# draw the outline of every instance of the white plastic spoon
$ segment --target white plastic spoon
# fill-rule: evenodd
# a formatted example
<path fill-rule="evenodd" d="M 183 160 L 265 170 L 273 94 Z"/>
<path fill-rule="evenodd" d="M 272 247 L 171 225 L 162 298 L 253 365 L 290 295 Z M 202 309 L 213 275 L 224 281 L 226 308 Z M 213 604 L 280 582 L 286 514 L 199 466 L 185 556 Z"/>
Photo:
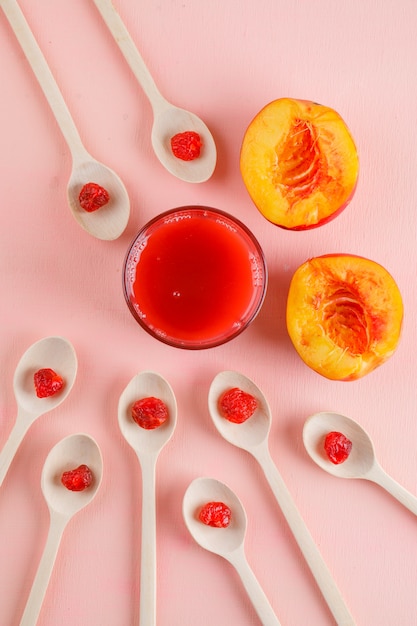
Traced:
<path fill-rule="evenodd" d="M 247 516 L 241 501 L 229 487 L 217 480 L 209 478 L 197 478 L 190 484 L 185 493 L 182 507 L 185 523 L 194 540 L 203 548 L 224 558 L 234 567 L 240 576 L 246 591 L 261 621 L 264 626 L 281 626 L 264 592 L 247 561 L 244 549 L 244 543 L 247 525 Z M 229 526 L 225 528 L 214 528 L 206 525 L 198 519 L 199 510 L 207 503 L 212 501 L 225 503 L 231 509 L 231 521 Z"/>
<path fill-rule="evenodd" d="M 125 25 L 116 11 L 110 0 L 93 0 L 137 80 L 142 87 L 152 106 L 154 118 L 151 137 L 152 143 L 156 156 L 168 171 L 178 178 L 187 182 L 195 183 L 204 182 L 210 178 L 215 168 L 217 156 L 215 142 L 209 130 L 202 120 L 194 114 L 171 104 L 160 93 L 143 59 L 135 45 Z M 203 145 L 200 156 L 192 161 L 184 161 L 174 156 L 171 149 L 170 140 L 175 134 L 188 131 L 195 131 L 200 135 Z"/>
<path fill-rule="evenodd" d="M 92 157 L 84 147 L 70 113 L 56 82 L 19 6 L 15 0 L 0 0 L 0 4 L 25 54 L 53 112 L 71 152 L 73 165 L 71 174 L 67 189 L 67 196 L 70 208 L 74 217 L 83 229 L 98 239 L 107 240 L 113 240 L 119 237 L 125 229 L 129 218 L 130 210 L 130 201 L 126 190 L 122 182 L 115 172 Z M 84 210 L 79 203 L 79 194 L 83 186 L 90 182 L 96 183 L 106 189 L 111 199 L 106 205 L 91 213 Z"/>
<path fill-rule="evenodd" d="M 339 626 L 353 626 L 355 623 L 331 574 L 292 498 L 270 455 L 268 444 L 268 438 L 271 425 L 271 411 L 268 403 L 262 392 L 252 381 L 242 374 L 234 371 L 225 371 L 218 374 L 214 379 L 210 387 L 208 401 L 210 415 L 219 433 L 230 443 L 249 452 L 259 463 L 287 522 L 316 581 L 330 610 Z M 254 414 L 245 422 L 241 424 L 235 424 L 224 418 L 219 411 L 218 403 L 220 398 L 226 390 L 235 387 L 239 388 L 255 397 L 258 401 L 258 406 Z"/>
<path fill-rule="evenodd" d="M 175 396 L 168 382 L 159 374 L 149 371 L 144 371 L 134 376 L 121 395 L 118 407 L 118 419 L 121 432 L 126 440 L 136 453 L 141 467 L 142 475 L 142 528 L 140 594 L 140 626 L 154 626 L 156 621 L 156 463 L 160 452 L 173 435 L 177 419 L 177 406 Z M 148 430 L 142 428 L 132 419 L 131 408 L 135 401 L 147 397 L 154 397 L 163 401 L 167 407 L 169 416 L 166 422 L 154 429 Z"/>
<path fill-rule="evenodd" d="M 374 482 L 383 488 L 414 514 L 417 515 L 417 498 L 409 492 L 384 471 L 378 462 L 371 439 L 364 429 L 355 421 L 345 416 L 330 412 L 320 412 L 309 417 L 304 424 L 303 433 L 303 441 L 307 452 L 314 462 L 321 468 L 334 476 L 345 478 L 365 479 Z M 333 464 L 328 458 L 324 449 L 324 440 L 327 434 L 332 431 L 341 432 L 352 442 L 352 449 L 346 461 L 339 464 Z"/>
<path fill-rule="evenodd" d="M 70 342 L 60 336 L 52 336 L 40 340 L 32 345 L 22 356 L 15 371 L 13 385 L 18 410 L 15 423 L 7 441 L 0 454 L 0 487 L 21 442 L 29 428 L 37 418 L 57 407 L 68 395 L 71 390 L 75 380 L 78 365 L 75 351 Z M 64 386 L 59 392 L 52 396 L 44 398 L 38 398 L 35 391 L 34 382 L 34 375 L 38 370 L 44 368 L 51 368 L 64 379 Z"/>
<path fill-rule="evenodd" d="M 85 434 L 75 434 L 67 437 L 56 444 L 47 456 L 42 472 L 41 487 L 50 512 L 50 527 L 44 550 L 21 621 L 19 626 L 35 626 L 41 609 L 63 533 L 69 521 L 75 514 L 92 501 L 100 485 L 102 477 L 102 457 L 97 443 L 89 436 Z M 77 492 L 68 490 L 61 482 L 62 472 L 77 468 L 81 464 L 88 465 L 93 475 L 93 483 L 84 490 Z"/>

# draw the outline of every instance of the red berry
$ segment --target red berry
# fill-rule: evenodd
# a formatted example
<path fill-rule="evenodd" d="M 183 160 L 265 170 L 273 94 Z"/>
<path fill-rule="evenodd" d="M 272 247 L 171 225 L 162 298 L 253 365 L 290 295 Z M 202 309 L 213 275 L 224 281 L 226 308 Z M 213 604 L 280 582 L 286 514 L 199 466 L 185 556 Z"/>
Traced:
<path fill-rule="evenodd" d="M 62 377 L 53 370 L 49 368 L 45 368 L 37 371 L 34 375 L 34 383 L 37 397 L 42 398 L 48 397 L 53 395 L 57 393 L 63 387 L 64 383 Z"/>
<path fill-rule="evenodd" d="M 79 195 L 79 201 L 81 206 L 85 211 L 89 212 L 93 212 L 97 210 L 109 202 L 109 194 L 106 189 L 95 183 L 89 182 L 83 186 Z"/>
<path fill-rule="evenodd" d="M 69 490 L 74 491 L 82 491 L 90 486 L 93 480 L 93 476 L 92 472 L 88 466 L 83 464 L 78 467 L 72 470 L 66 471 L 62 474 L 61 481 L 64 486 Z"/>
<path fill-rule="evenodd" d="M 232 388 L 224 393 L 220 400 L 219 405 L 220 410 L 223 416 L 230 421 L 239 424 L 244 422 L 252 416 L 257 407 L 257 401 L 255 397 L 248 393 L 238 388 Z"/>
<path fill-rule="evenodd" d="M 352 443 L 344 434 L 334 431 L 327 434 L 324 443 L 324 448 L 328 457 L 332 463 L 337 464 L 343 463 L 348 457 L 352 448 Z"/>
<path fill-rule="evenodd" d="M 198 517 L 200 521 L 209 526 L 220 528 L 225 528 L 230 525 L 231 517 L 231 511 L 229 507 L 222 502 L 207 502 L 200 511 Z"/>
<path fill-rule="evenodd" d="M 168 418 L 168 409 L 164 402 L 158 398 L 152 397 L 146 397 L 135 402 L 132 407 L 132 418 L 138 425 L 145 429 L 154 429 L 162 425 Z"/>
<path fill-rule="evenodd" d="M 179 133 L 171 138 L 171 148 L 175 157 L 185 161 L 190 161 L 199 157 L 202 145 L 203 145 L 200 135 L 193 131 L 188 131 Z"/>

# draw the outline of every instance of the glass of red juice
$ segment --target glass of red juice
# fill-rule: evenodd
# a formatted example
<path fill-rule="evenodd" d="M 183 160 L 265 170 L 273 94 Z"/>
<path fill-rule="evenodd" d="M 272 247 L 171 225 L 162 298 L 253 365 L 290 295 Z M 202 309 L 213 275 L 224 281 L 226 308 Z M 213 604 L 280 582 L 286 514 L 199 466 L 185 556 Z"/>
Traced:
<path fill-rule="evenodd" d="M 220 345 L 237 336 L 254 320 L 262 305 L 265 296 L 267 281 L 267 270 L 263 252 L 257 240 L 245 225 L 225 212 L 204 206 L 186 206 L 164 212 L 153 219 L 142 228 L 129 248 L 124 263 L 123 282 L 125 299 L 134 318 L 145 330 L 160 341 L 175 347 L 186 349 L 203 349 Z"/>

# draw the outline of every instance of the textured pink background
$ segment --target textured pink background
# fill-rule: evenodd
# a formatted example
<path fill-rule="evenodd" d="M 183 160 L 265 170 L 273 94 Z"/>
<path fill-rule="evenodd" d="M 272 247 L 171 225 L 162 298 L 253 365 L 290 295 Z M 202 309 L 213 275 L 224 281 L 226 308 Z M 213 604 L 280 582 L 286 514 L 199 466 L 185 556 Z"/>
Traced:
<path fill-rule="evenodd" d="M 196 1 L 186 0 L 114 0 L 166 98 L 201 115 L 211 129 L 218 145 L 218 166 L 212 180 L 196 186 L 175 179 L 158 163 L 150 145 L 151 109 L 91 0 L 21 0 L 21 4 L 66 99 L 88 150 L 119 173 L 131 195 L 132 211 L 127 231 L 115 242 L 96 241 L 79 228 L 67 207 L 65 190 L 71 167 L 70 154 L 40 89 L 1 10 L 0 15 L 0 179 L 2 227 L 0 233 L 0 446 L 6 441 L 17 412 L 12 387 L 13 370 L 27 346 L 44 336 L 60 333 L 73 343 L 80 362 L 75 388 L 63 405 L 37 422 L 28 433 L 0 490 L 0 619 L 2 626 L 18 625 L 41 556 L 48 529 L 48 512 L 40 490 L 40 471 L 49 449 L 66 434 L 86 430 L 102 447 L 105 469 L 102 487 L 94 503 L 75 518 L 65 532 L 38 626 L 125 626 L 138 623 L 141 483 L 138 461 L 119 432 L 116 415 L 119 395 L 135 373 L 152 368 L 166 377 L 176 392 L 179 410 L 178 428 L 157 467 L 158 567 L 158 626 L 258 625 L 257 617 L 234 570 L 224 561 L 196 546 L 186 530 L 180 512 L 184 491 L 194 477 L 207 474 L 228 483 L 242 499 L 248 514 L 247 558 L 284 626 L 329 626 L 334 623 L 260 470 L 249 456 L 221 440 L 207 413 L 207 393 L 212 378 L 223 369 L 238 369 L 262 386 L 274 412 L 270 446 L 274 459 L 341 590 L 358 626 L 417 625 L 417 519 L 388 495 L 371 483 L 338 480 L 317 469 L 306 455 L 301 440 L 302 425 L 309 413 L 331 409 L 358 419 L 373 436 L 381 464 L 413 493 L 417 493 L 416 347 L 417 265 L 417 143 L 416 118 L 417 6 L 414 0 L 291 1 L 287 0 Z M 125 251 L 139 227 L 162 210 L 190 203 L 208 204 L 235 214 L 251 228 L 264 248 L 271 276 L 264 308 L 251 328 L 228 345 L 203 352 L 179 351 L 152 340 L 136 325 L 123 301 L 120 272 Z M 361 157 L 360 181 L 352 203 L 334 222 L 310 232 L 290 233 L 272 226 L 254 209 L 240 178 L 238 160 L 241 138 L 251 118 L 269 101 L 284 96 L 312 99 L 335 108 L 349 124 Z M 361 253 L 383 265 L 393 274 L 403 294 L 405 309 L 402 343 L 390 361 L 362 381 L 338 384 L 321 378 L 301 363 L 284 329 L 286 292 L 294 270 L 309 257 L 330 252 Z"/>

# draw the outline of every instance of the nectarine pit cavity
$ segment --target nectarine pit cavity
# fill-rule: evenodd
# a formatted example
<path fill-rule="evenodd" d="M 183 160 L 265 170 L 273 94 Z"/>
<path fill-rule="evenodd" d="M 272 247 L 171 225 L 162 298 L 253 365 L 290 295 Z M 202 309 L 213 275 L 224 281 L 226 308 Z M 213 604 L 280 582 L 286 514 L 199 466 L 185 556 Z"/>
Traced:
<path fill-rule="evenodd" d="M 359 356 L 368 350 L 370 343 L 370 336 L 371 324 L 365 308 L 361 302 L 359 294 L 354 291 L 350 286 L 346 284 L 338 288 L 332 293 L 327 295 L 326 300 L 323 304 L 323 324 L 327 334 L 337 346 L 355 356 Z"/>
<path fill-rule="evenodd" d="M 326 172 L 327 168 L 326 160 L 320 151 L 317 144 L 318 134 L 314 127 L 311 123 L 301 119 L 296 119 L 289 132 L 282 146 L 276 146 L 277 160 L 272 175 L 275 185 L 280 187 L 282 195 L 289 197 L 291 202 L 308 197 L 312 192 L 327 176 Z"/>

